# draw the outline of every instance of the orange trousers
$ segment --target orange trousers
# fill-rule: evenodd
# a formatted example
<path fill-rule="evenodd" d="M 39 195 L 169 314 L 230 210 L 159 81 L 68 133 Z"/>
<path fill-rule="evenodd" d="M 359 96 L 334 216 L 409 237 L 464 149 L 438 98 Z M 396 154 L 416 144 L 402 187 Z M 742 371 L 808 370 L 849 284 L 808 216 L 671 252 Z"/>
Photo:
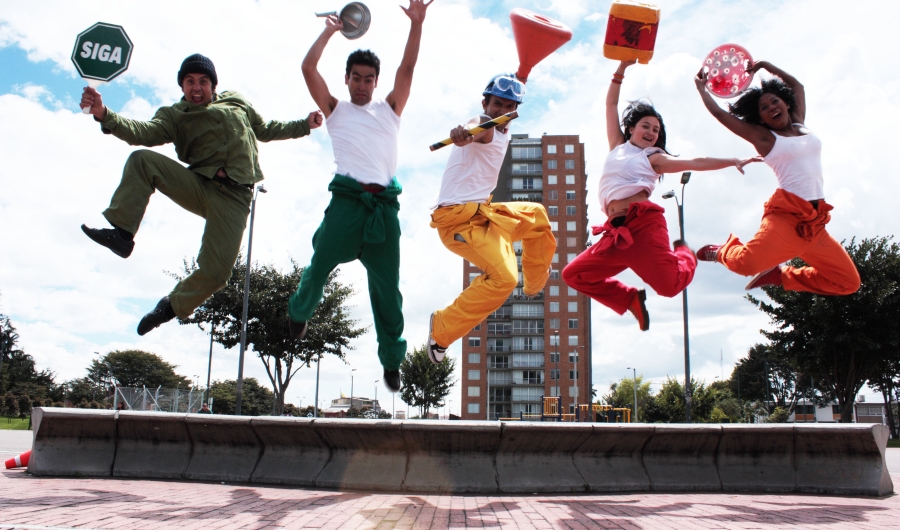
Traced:
<path fill-rule="evenodd" d="M 438 229 L 439 235 L 446 248 L 480 268 L 485 273 L 473 279 L 470 284 L 451 305 L 435 312 L 431 336 L 440 346 L 447 347 L 467 333 L 503 304 L 518 284 L 518 265 L 512 243 L 521 240 L 523 249 L 521 262 L 525 295 L 533 296 L 543 289 L 549 277 L 549 271 L 556 248 L 556 243 L 545 208 L 541 204 L 525 202 L 489 204 L 470 203 L 440 208 L 433 212 L 431 226 Z"/>
<path fill-rule="evenodd" d="M 841 244 L 829 235 L 824 226 L 830 221 L 830 210 L 834 209 L 823 200 L 818 201 L 818 208 L 796 195 L 778 188 L 766 203 L 760 228 L 750 241 L 744 245 L 733 233 L 718 252 L 716 259 L 730 270 L 746 276 L 753 275 L 797 257 L 809 265 L 802 267 L 785 266 L 782 270 L 782 281 L 784 290 L 811 292 L 822 295 L 848 295 L 857 291 L 860 285 L 860 277 L 854 263 Z"/>

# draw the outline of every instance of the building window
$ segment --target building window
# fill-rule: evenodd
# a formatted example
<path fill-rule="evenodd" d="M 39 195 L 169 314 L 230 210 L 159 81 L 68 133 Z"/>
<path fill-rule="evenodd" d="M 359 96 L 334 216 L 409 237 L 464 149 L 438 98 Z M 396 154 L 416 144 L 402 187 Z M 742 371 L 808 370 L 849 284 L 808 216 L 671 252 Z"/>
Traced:
<path fill-rule="evenodd" d="M 573 185 L 575 184 L 575 175 L 566 175 L 566 184 Z"/>
<path fill-rule="evenodd" d="M 552 221 L 550 222 L 551 230 L 554 232 L 558 231 L 558 222 L 556 221 Z"/>
<path fill-rule="evenodd" d="M 488 323 L 488 327 L 487 331 L 488 335 L 511 335 L 511 323 Z"/>
<path fill-rule="evenodd" d="M 551 216 L 557 216 L 558 214 L 558 206 L 549 206 L 548 209 L 548 215 Z"/>
<path fill-rule="evenodd" d="M 576 259 L 577 255 L 576 253 L 567 253 L 567 263 L 570 263 Z"/>
<path fill-rule="evenodd" d="M 557 183 L 557 176 L 555 175 L 548 175 L 547 177 L 547 181 L 548 185 L 556 185 Z"/>
<path fill-rule="evenodd" d="M 560 276 L 560 271 L 558 270 L 551 270 L 549 278 L 551 280 L 559 280 Z"/>
<path fill-rule="evenodd" d="M 575 296 L 578 294 L 576 290 L 575 289 L 571 287 L 567 287 L 568 291 L 567 290 L 568 296 Z"/>
<path fill-rule="evenodd" d="M 574 319 L 570 318 L 569 320 L 568 318 L 568 328 L 571 329 L 577 329 L 578 327 L 578 318 Z"/>
<path fill-rule="evenodd" d="M 579 359 L 578 358 L 578 353 L 576 352 L 571 352 L 568 354 L 569 362 L 572 363 L 577 363 Z"/>
<path fill-rule="evenodd" d="M 514 303 L 512 306 L 512 317 L 543 317 L 543 312 L 544 308 L 542 304 L 526 303 Z"/>
<path fill-rule="evenodd" d="M 569 346 L 577 346 L 578 344 L 578 336 L 576 335 L 570 335 L 568 338 L 568 342 Z"/>
<path fill-rule="evenodd" d="M 469 386 L 468 389 L 468 396 L 471 397 L 480 397 L 480 387 L 478 386 Z"/>
<path fill-rule="evenodd" d="M 559 329 L 560 323 L 560 319 L 558 318 L 552 318 L 549 325 L 551 330 L 552 329 Z"/>
<path fill-rule="evenodd" d="M 576 215 L 576 206 L 566 206 L 566 215 Z"/>
<path fill-rule="evenodd" d="M 549 344 L 552 346 L 558 346 L 559 344 L 559 336 L 556 334 L 549 336 Z"/>
<path fill-rule="evenodd" d="M 550 370 L 549 371 L 549 379 L 551 380 L 555 380 L 559 379 L 559 369 L 552 369 Z"/>
<path fill-rule="evenodd" d="M 471 414 L 476 414 L 480 413 L 480 405 L 477 403 L 469 403 L 467 406 L 467 412 Z"/>
<path fill-rule="evenodd" d="M 570 154 L 574 153 L 574 145 L 572 144 L 566 144 L 565 147 L 565 153 Z"/>
<path fill-rule="evenodd" d="M 577 230 L 575 221 L 567 221 L 566 224 L 566 230 L 569 231 L 575 231 Z"/>
<path fill-rule="evenodd" d="M 549 362 L 551 363 L 555 363 L 559 362 L 559 353 L 557 352 L 551 352 L 553 353 L 549 353 Z"/>
<path fill-rule="evenodd" d="M 468 380 L 472 381 L 476 380 L 480 380 L 480 370 L 468 370 Z"/>
<path fill-rule="evenodd" d="M 473 329 L 473 331 L 479 331 L 481 328 L 481 324 L 477 324 Z"/>
<path fill-rule="evenodd" d="M 578 374 L 576 370 L 569 370 L 569 379 L 572 380 L 577 380 L 578 378 Z"/>
<path fill-rule="evenodd" d="M 474 279 L 481 275 L 481 273 L 479 272 L 470 272 L 469 275 L 469 284 L 471 284 Z"/>
<path fill-rule="evenodd" d="M 574 169 L 575 167 L 575 161 L 573 160 L 565 160 L 565 169 Z"/>
<path fill-rule="evenodd" d="M 559 296 L 559 286 L 550 286 L 549 289 L 549 296 Z"/>
<path fill-rule="evenodd" d="M 542 370 L 523 370 L 514 372 L 513 383 L 516 384 L 526 384 L 535 385 L 544 383 L 543 372 Z"/>
<path fill-rule="evenodd" d="M 578 397 L 578 387 L 576 386 L 573 386 L 569 387 L 569 397 Z"/>
<path fill-rule="evenodd" d="M 547 168 L 550 169 L 557 169 L 557 161 L 555 160 L 548 160 L 547 163 Z"/>
<path fill-rule="evenodd" d="M 481 341 L 480 337 L 469 337 L 468 340 L 468 345 L 471 347 L 480 347 Z"/>
<path fill-rule="evenodd" d="M 512 322 L 513 328 L 512 330 L 514 334 L 544 334 L 544 320 L 516 320 Z"/>
<path fill-rule="evenodd" d="M 568 302 L 568 312 L 573 313 L 577 312 L 578 310 L 578 302 Z"/>
<path fill-rule="evenodd" d="M 550 302 L 549 305 L 549 312 L 556 313 L 554 312 L 559 312 L 559 302 Z"/>
<path fill-rule="evenodd" d="M 557 152 L 557 146 L 554 144 L 549 144 L 546 146 L 547 150 L 547 154 L 556 154 Z"/>
<path fill-rule="evenodd" d="M 512 174 L 515 175 L 531 174 L 540 175 L 542 172 L 542 168 L 540 163 L 513 163 L 512 166 Z"/>
<path fill-rule="evenodd" d="M 558 396 L 558 387 L 556 386 L 551 386 L 550 389 L 550 395 L 551 397 L 555 397 Z"/>
<path fill-rule="evenodd" d="M 543 337 L 513 337 L 513 349 L 523 351 L 542 351 L 544 348 L 544 342 Z M 518 364 L 518 359 L 522 354 L 514 354 L 513 358 L 514 366 L 542 366 L 543 362 L 543 359 L 541 355 L 536 356 L 535 361 L 541 364 Z"/>
<path fill-rule="evenodd" d="M 554 253 L 552 260 L 552 263 L 558 263 L 559 261 L 558 253 Z"/>
<path fill-rule="evenodd" d="M 549 190 L 549 200 L 558 200 L 558 190 Z"/>
<path fill-rule="evenodd" d="M 577 238 L 575 237 L 567 237 L 566 240 L 566 246 L 569 247 L 575 247 L 577 244 Z"/>
<path fill-rule="evenodd" d="M 543 388 L 537 387 L 514 387 L 512 390 L 512 401 L 540 401 L 541 395 L 543 392 Z"/>
<path fill-rule="evenodd" d="M 540 147 L 534 146 L 527 147 L 512 147 L 512 158 L 517 159 L 541 159 L 541 152 Z"/>
<path fill-rule="evenodd" d="M 569 200 L 575 200 L 576 198 L 575 191 L 573 190 L 567 190 L 566 193 L 566 199 Z"/>
<path fill-rule="evenodd" d="M 468 362 L 471 364 L 480 364 L 480 354 L 478 353 L 469 353 L 468 356 Z"/>

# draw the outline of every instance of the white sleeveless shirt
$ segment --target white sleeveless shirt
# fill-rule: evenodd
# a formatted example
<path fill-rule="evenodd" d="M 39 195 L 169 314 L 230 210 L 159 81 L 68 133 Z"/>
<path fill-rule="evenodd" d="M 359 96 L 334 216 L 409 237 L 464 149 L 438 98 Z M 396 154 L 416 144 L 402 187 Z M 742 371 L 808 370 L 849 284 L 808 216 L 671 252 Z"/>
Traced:
<path fill-rule="evenodd" d="M 505 134 L 495 128 L 492 142 L 488 144 L 480 143 L 473 143 L 463 147 L 453 146 L 443 176 L 439 194 L 432 208 L 475 202 L 485 203 L 496 187 L 501 166 L 505 157 L 510 140 L 509 129 Z"/>
<path fill-rule="evenodd" d="M 611 201 L 624 199 L 642 191 L 652 194 L 661 176 L 655 173 L 648 158 L 652 154 L 664 152 L 661 148 L 653 147 L 644 149 L 634 145 L 629 140 L 616 147 L 607 155 L 604 165 L 599 187 L 599 198 L 603 214 L 607 213 L 608 206 Z"/>
<path fill-rule="evenodd" d="M 398 141 L 400 118 L 385 100 L 374 100 L 365 105 L 359 106 L 347 101 L 339 101 L 326 121 L 326 126 L 332 141 L 336 167 L 336 174 L 348 176 L 364 184 L 378 184 L 386 187 L 390 185 L 396 171 L 398 154 Z"/>
<path fill-rule="evenodd" d="M 772 168 L 776 175 L 779 188 L 798 196 L 807 201 L 824 199 L 824 185 L 821 158 L 822 143 L 820 139 L 811 132 L 802 136 L 790 137 L 778 135 L 773 132 L 775 139 L 775 144 L 764 160 L 766 164 Z"/>

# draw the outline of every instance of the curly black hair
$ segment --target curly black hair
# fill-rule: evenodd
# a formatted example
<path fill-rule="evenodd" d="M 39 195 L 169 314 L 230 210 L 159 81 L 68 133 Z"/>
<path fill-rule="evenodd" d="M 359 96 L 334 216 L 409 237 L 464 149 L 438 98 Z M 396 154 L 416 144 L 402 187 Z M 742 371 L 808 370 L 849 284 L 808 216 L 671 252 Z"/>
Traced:
<path fill-rule="evenodd" d="M 729 104 L 729 112 L 734 116 L 745 122 L 760 125 L 765 125 L 759 114 L 759 101 L 762 95 L 766 93 L 772 94 L 783 100 L 790 110 L 795 107 L 796 100 L 792 89 L 779 78 L 776 77 L 771 79 L 763 81 L 761 87 L 750 89 L 733 104 Z"/>
<path fill-rule="evenodd" d="M 666 134 L 665 127 L 662 116 L 657 112 L 651 103 L 639 100 L 637 101 L 631 101 L 623 113 L 622 125 L 625 138 L 627 142 L 632 135 L 630 129 L 634 128 L 642 118 L 650 116 L 658 119 L 660 126 L 657 142 L 654 146 L 666 151 Z"/>
<path fill-rule="evenodd" d="M 353 65 L 356 64 L 374 67 L 376 72 L 376 79 L 380 74 L 380 59 L 370 50 L 356 50 L 348 56 L 346 67 L 346 75 L 349 76 Z"/>

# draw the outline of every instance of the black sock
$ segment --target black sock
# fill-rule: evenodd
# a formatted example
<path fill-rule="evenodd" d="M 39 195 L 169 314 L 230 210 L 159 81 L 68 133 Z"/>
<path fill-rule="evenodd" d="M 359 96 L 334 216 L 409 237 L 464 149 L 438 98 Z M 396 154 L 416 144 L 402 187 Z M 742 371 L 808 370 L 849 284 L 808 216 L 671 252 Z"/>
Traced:
<path fill-rule="evenodd" d="M 113 226 L 116 230 L 118 232 L 119 236 L 128 241 L 133 241 L 134 237 L 135 236 L 131 233 L 125 230 L 114 225 Z"/>

